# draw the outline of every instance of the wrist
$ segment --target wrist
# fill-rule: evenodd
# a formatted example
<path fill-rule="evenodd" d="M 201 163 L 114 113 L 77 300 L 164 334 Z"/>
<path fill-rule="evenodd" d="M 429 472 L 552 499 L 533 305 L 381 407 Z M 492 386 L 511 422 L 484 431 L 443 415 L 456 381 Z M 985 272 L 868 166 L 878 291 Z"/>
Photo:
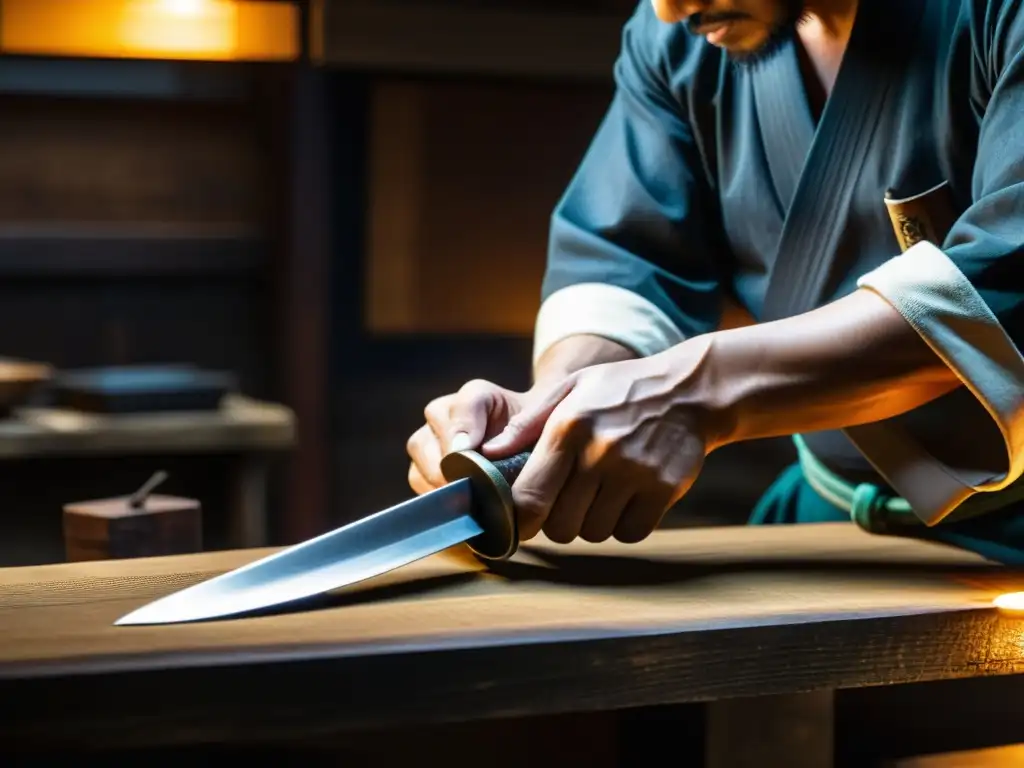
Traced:
<path fill-rule="evenodd" d="M 700 355 L 680 344 L 678 369 L 686 374 L 679 385 L 708 423 L 708 440 L 713 449 L 735 442 L 836 429 L 882 420 L 906 412 L 951 390 L 959 383 L 943 363 L 898 313 L 866 292 L 859 292 L 806 314 L 757 325 L 714 332 L 701 337 Z"/>
<path fill-rule="evenodd" d="M 532 389 L 543 388 L 556 384 L 571 375 L 591 366 L 638 358 L 637 353 L 621 344 L 599 336 L 582 334 L 564 339 L 548 349 L 535 365 Z"/>
<path fill-rule="evenodd" d="M 660 354 L 666 361 L 673 383 L 675 406 L 686 410 L 700 432 L 707 454 L 731 442 L 736 442 L 738 414 L 734 386 L 722 376 L 722 335 L 728 331 L 704 334 L 690 339 Z"/>

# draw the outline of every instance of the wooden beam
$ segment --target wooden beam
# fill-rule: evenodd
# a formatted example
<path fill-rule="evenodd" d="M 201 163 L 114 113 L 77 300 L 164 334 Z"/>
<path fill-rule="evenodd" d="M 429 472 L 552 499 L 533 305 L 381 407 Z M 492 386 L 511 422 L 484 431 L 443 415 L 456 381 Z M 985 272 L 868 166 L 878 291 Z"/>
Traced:
<path fill-rule="evenodd" d="M 446 7 L 434 4 L 403 4 L 381 0 L 368 4 L 321 1 L 316 3 L 310 48 L 316 61 L 324 66 L 407 72 L 485 75 L 610 81 L 627 13 L 497 9 L 487 4 L 469 7 Z"/>
<path fill-rule="evenodd" d="M 289 511 L 280 521 L 278 541 L 290 544 L 318 535 L 330 527 L 330 420 L 328 402 L 331 250 L 330 191 L 331 136 L 329 126 L 329 94 L 325 74 L 302 64 L 286 73 L 280 90 L 270 100 L 279 116 L 275 145 L 281 173 L 281 248 L 277 267 L 278 353 L 282 397 L 295 413 L 298 426 L 298 443 L 287 468 L 284 488 Z"/>
<path fill-rule="evenodd" d="M 201 741 L 244 741 L 328 734 L 353 729 L 624 708 L 1024 673 L 1020 619 L 1000 616 L 991 606 L 993 595 L 1024 585 L 1024 577 L 963 552 L 915 541 L 869 536 L 850 524 L 663 531 L 639 545 L 558 545 L 534 540 L 513 560 L 489 569 L 457 549 L 341 591 L 329 599 L 260 617 L 169 627 L 115 627 L 115 619 L 153 599 L 264 555 L 267 550 L 200 554 L 169 558 L 0 570 L 0 698 L 19 703 L 0 718 L 0 744 L 82 747 Z"/>

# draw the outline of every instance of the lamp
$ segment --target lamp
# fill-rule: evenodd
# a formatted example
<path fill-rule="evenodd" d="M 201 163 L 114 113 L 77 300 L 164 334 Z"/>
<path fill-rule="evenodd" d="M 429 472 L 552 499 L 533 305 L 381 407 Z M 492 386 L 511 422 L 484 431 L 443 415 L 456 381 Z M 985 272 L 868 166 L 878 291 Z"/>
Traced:
<path fill-rule="evenodd" d="M 193 59 L 223 61 L 289 61 L 297 59 L 301 50 L 299 11 L 297 3 L 265 0 L 0 0 L 0 51 L 5 54 L 108 58 Z"/>

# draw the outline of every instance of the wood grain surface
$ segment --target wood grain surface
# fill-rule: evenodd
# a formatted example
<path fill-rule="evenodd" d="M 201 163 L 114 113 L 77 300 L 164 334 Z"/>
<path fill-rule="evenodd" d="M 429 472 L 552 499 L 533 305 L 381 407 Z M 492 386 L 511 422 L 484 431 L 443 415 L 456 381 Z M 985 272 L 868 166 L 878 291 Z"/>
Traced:
<path fill-rule="evenodd" d="M 1024 670 L 1024 621 L 996 614 L 990 600 L 1002 591 L 1024 589 L 1024 575 L 943 546 L 868 535 L 848 524 L 661 531 L 639 546 L 529 543 L 513 561 L 487 569 L 459 549 L 444 553 L 291 611 L 241 619 L 164 627 L 114 627 L 113 620 L 148 601 L 264 555 L 268 550 L 0 570 L 0 700 L 19 704 L 0 720 L 0 740 L 82 743 L 157 743 L 320 734 L 351 728 L 593 710 L 847 687 L 1016 673 Z"/>

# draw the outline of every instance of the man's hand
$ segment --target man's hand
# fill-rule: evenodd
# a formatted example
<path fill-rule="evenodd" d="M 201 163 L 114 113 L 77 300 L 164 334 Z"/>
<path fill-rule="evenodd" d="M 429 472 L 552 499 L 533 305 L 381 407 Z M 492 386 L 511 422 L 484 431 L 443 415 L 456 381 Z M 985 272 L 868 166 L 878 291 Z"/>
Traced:
<path fill-rule="evenodd" d="M 514 392 L 482 379 L 466 383 L 457 393 L 440 397 L 430 402 L 424 410 L 426 423 L 409 438 L 406 448 L 411 460 L 408 477 L 409 484 L 415 493 L 422 495 L 447 483 L 440 471 L 440 459 L 449 452 L 477 448 L 486 440 L 500 433 L 512 418 L 521 412 L 530 398 L 530 392 Z"/>
<path fill-rule="evenodd" d="M 704 345 L 691 345 L 692 354 L 654 357 L 598 365 L 578 371 L 526 401 L 516 400 L 517 412 L 510 414 L 504 429 L 483 444 L 481 451 L 493 460 L 533 447 L 533 453 L 512 489 L 523 541 L 542 531 L 554 542 L 567 543 L 579 537 L 596 543 L 613 537 L 625 543 L 640 542 L 656 529 L 667 510 L 687 492 L 699 474 L 709 448 L 708 418 L 692 382 L 702 364 Z"/>
<path fill-rule="evenodd" d="M 567 338 L 556 344 L 536 363 L 534 386 L 528 392 L 515 392 L 483 380 L 469 382 L 456 393 L 434 399 L 425 409 L 426 423 L 410 437 L 406 445 L 411 461 L 407 480 L 415 493 L 422 494 L 446 484 L 439 467 L 441 458 L 449 452 L 470 449 L 479 449 L 481 444 L 502 431 L 510 419 L 520 412 L 531 399 L 545 398 L 553 386 L 559 387 L 568 374 L 590 365 L 634 358 L 635 353 L 615 342 L 597 336 L 581 335 Z M 539 422 L 530 440 L 536 440 L 544 423 Z"/>

